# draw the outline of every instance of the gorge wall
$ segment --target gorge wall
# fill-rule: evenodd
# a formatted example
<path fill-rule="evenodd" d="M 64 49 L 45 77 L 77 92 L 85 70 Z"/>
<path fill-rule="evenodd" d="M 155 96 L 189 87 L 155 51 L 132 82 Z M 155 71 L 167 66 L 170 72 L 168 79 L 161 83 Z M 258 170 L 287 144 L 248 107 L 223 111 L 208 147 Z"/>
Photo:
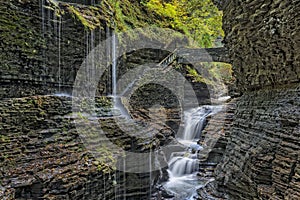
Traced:
<path fill-rule="evenodd" d="M 1 51 L 0 55 L 1 59 L 0 80 L 1 84 L 0 93 L 0 99 L 14 97 L 21 97 L 38 94 L 42 95 L 47 94 L 67 93 L 71 94 L 78 70 L 83 65 L 91 71 L 97 61 L 95 57 L 94 62 L 85 61 L 94 49 L 99 46 L 103 51 L 104 56 L 107 68 L 103 74 L 99 83 L 96 95 L 104 95 L 111 94 L 111 80 L 112 50 L 113 46 L 112 41 L 112 35 L 115 29 L 120 30 L 125 29 L 119 20 L 109 1 L 79 1 L 73 0 L 57 1 L 53 0 L 31 1 L 1 1 L 0 11 L 1 13 L 1 36 L 0 45 Z M 143 64 L 144 61 L 150 62 L 159 62 L 168 52 L 157 53 L 141 59 L 134 55 L 130 66 L 120 64 L 118 73 L 122 73 L 135 66 Z M 121 8 L 131 6 L 136 13 L 139 8 L 139 3 L 126 1 L 119 5 Z M 156 42 L 160 46 L 165 45 L 165 41 L 159 41 L 147 38 L 150 34 L 145 36 L 145 43 Z M 143 18 L 145 13 L 140 12 L 140 21 L 145 20 L 144 24 L 149 22 Z M 135 51 L 126 52 L 128 57 Z M 126 21 L 126 23 L 138 23 L 135 21 Z M 121 48 L 122 44 L 118 44 L 117 48 Z"/>
<path fill-rule="evenodd" d="M 299 48 L 300 44 L 300 0 L 290 1 L 286 0 L 280 1 L 249 1 L 230 0 L 226 1 L 218 1 L 220 8 L 224 11 L 223 26 L 225 33 L 225 45 L 229 51 L 229 55 L 233 65 L 236 79 L 236 83 L 240 96 L 237 103 L 230 135 L 224 154 L 215 171 L 216 182 L 209 185 L 218 191 L 227 193 L 229 199 L 299 199 L 300 193 L 300 122 L 300 97 L 300 52 Z"/>
<path fill-rule="evenodd" d="M 140 173 L 124 173 L 107 164 L 115 162 L 110 149 L 104 148 L 96 149 L 104 158 L 99 161 L 87 150 L 74 123 L 76 117 L 72 116 L 72 100 L 66 96 L 60 97 L 52 95 L 58 93 L 71 93 L 76 74 L 86 57 L 94 47 L 112 35 L 112 29 L 111 20 L 113 13 L 109 6 L 104 0 L 102 5 L 92 6 L 99 1 L 91 1 L 86 5 L 66 3 L 48 0 L 42 1 L 24 1 L 0 1 L 0 8 L 1 16 L 0 20 L 1 32 L 0 46 L 1 50 L 0 89 L 0 184 L 0 199 L 124 199 L 148 198 L 151 190 L 158 176 L 159 171 Z M 110 117 L 112 113 L 105 113 L 109 116 L 101 125 L 109 131 L 115 142 L 138 151 L 149 151 L 150 142 L 144 143 L 125 136 L 116 126 Z M 133 55 L 124 66 L 129 68 L 149 61 L 158 62 L 166 53 L 157 56 L 157 52 L 151 52 L 141 60 L 139 55 Z M 110 68 L 102 76 L 96 95 L 111 94 Z M 108 55 L 107 66 L 111 65 L 111 43 L 105 43 L 105 51 Z M 102 107 L 108 107 L 112 104 L 109 99 L 100 99 Z M 160 137 L 168 138 L 168 136 L 161 133 Z M 171 131 L 167 130 L 167 134 L 171 135 Z M 154 142 L 159 142 L 157 137 Z M 139 163 L 135 161 L 137 168 Z M 77 1 L 69 1 L 73 3 Z"/>
<path fill-rule="evenodd" d="M 1 68 L 0 77 L 1 85 L 0 98 L 19 97 L 37 94 L 52 94 L 62 92 L 70 92 L 77 72 L 83 60 L 88 54 L 92 47 L 99 43 L 100 39 L 106 37 L 104 32 L 99 29 L 100 25 L 104 27 L 109 26 L 103 21 L 98 23 L 99 28 L 92 31 L 87 28 L 76 18 L 76 14 L 69 8 L 74 8 L 67 4 L 58 6 L 52 1 L 1 1 L 1 28 L 2 32 L 1 37 Z M 92 41 L 91 37 L 95 38 Z"/>
<path fill-rule="evenodd" d="M 71 98 L 48 96 L 34 96 L 36 97 L 16 98 L 1 101 L 1 120 L 0 124 L 1 130 L 1 145 L 0 149 L 1 153 L 1 167 L 0 165 L 1 186 L 0 195 L 1 199 L 37 199 L 42 197 L 45 199 L 60 199 L 64 198 L 71 199 L 89 199 L 98 194 L 103 194 L 103 198 L 110 198 L 113 194 L 113 189 L 112 184 L 114 174 L 97 169 L 97 165 L 93 164 L 95 160 L 91 154 L 87 152 L 77 132 L 71 114 Z"/>
<path fill-rule="evenodd" d="M 0 105 L 0 149 L 1 153 L 0 180 L 0 198 L 14 199 L 35 198 L 42 197 L 46 199 L 97 199 L 101 193 L 103 198 L 109 199 L 114 195 L 120 198 L 127 194 L 127 200 L 149 195 L 149 174 L 124 175 L 115 171 L 105 172 L 84 148 L 74 126 L 70 121 L 71 104 L 69 99 L 50 96 L 27 96 L 70 92 L 77 72 L 83 61 L 92 48 L 111 35 L 111 25 L 109 21 L 114 14 L 108 5 L 102 10 L 92 6 L 96 1 L 88 1 L 88 6 L 59 3 L 59 9 L 54 1 L 32 1 L 28 0 L 12 1 L 1 1 L 0 8 L 1 15 L 0 62 L 0 99 L 4 99 Z M 220 195 L 226 193 L 228 199 L 297 199 L 300 195 L 300 155 L 299 124 L 300 118 L 299 107 L 300 51 L 299 16 L 300 0 L 264 1 L 257 0 L 252 1 L 228 0 L 218 2 L 224 13 L 225 44 L 228 50 L 237 81 L 236 85 L 239 95 L 236 105 L 231 130 L 225 129 L 225 134 L 217 144 L 221 150 L 211 152 L 210 161 L 217 156 L 222 158 L 215 171 L 216 182 L 208 185 Z M 103 85 L 99 86 L 98 94 L 110 94 L 109 70 L 103 77 Z M 154 52 L 150 52 L 142 62 L 133 59 L 129 65 L 138 65 L 158 55 Z M 175 113 L 169 125 L 175 127 L 178 117 Z M 118 190 L 114 185 L 128 187 L 128 191 Z M 107 44 L 107 53 L 109 53 L 111 44 Z M 120 132 L 112 132 L 120 137 Z M 72 4 L 78 0 L 69 0 Z M 230 112 L 230 123 L 232 116 Z"/>
<path fill-rule="evenodd" d="M 1 115 L 0 120 L 0 150 L 1 154 L 0 159 L 0 198 L 5 200 L 20 199 L 101 199 L 125 199 L 149 198 L 152 184 L 156 181 L 159 171 L 140 173 L 125 172 L 115 167 L 118 157 L 122 154 L 107 147 L 102 146 L 98 132 L 88 128 L 89 134 L 94 134 L 93 143 L 88 143 L 81 138 L 86 135 L 78 130 L 78 117 L 80 126 L 84 126 L 87 120 L 80 120 L 84 116 L 78 116 L 72 113 L 72 99 L 68 97 L 61 97 L 44 95 L 19 98 L 12 98 L 1 101 L 0 106 Z M 109 129 L 107 137 L 112 138 L 116 144 L 139 151 L 146 151 L 150 148 L 146 144 L 122 133 L 118 128 L 113 119 L 109 117 L 101 120 L 103 130 Z M 108 107 L 112 104 L 109 99 L 98 98 L 96 105 L 100 107 Z M 137 169 L 140 161 L 129 161 L 125 164 L 135 163 Z M 106 109 L 106 115 L 112 115 Z M 166 135 L 164 130 L 161 135 Z M 99 156 L 95 156 L 98 152 Z"/>

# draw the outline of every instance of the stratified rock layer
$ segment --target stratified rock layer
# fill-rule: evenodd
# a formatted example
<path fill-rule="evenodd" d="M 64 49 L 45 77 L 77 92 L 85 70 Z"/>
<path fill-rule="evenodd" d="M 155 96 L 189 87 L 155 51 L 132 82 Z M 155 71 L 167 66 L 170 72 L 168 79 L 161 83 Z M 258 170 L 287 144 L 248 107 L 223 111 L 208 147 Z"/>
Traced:
<path fill-rule="evenodd" d="M 266 89 L 248 93 L 242 96 L 238 102 L 230 137 L 223 160 L 217 167 L 216 171 L 219 188 L 226 191 L 235 199 L 254 199 L 258 197 L 276 199 L 296 199 L 299 195 L 300 188 L 299 179 L 299 161 L 300 143 L 299 139 L 300 133 L 300 124 L 299 100 L 300 89 L 298 85 L 290 88 Z"/>
<path fill-rule="evenodd" d="M 300 164 L 300 113 L 299 109 L 300 95 L 300 53 L 299 49 L 300 43 L 299 25 L 300 19 L 299 15 L 300 1 L 290 1 L 286 0 L 280 1 L 244 1 L 233 0 L 229 1 L 222 1 L 224 6 L 220 5 L 224 12 L 225 45 L 229 50 L 229 55 L 232 61 L 237 81 L 237 88 L 241 96 L 237 102 L 237 106 L 227 146 L 223 157 L 215 170 L 216 182 L 209 185 L 208 191 L 212 193 L 224 192 L 228 194 L 228 199 L 299 199 L 300 193 L 300 183 L 299 178 Z"/>
<path fill-rule="evenodd" d="M 67 92 L 71 92 L 76 75 L 84 60 L 92 50 L 104 39 L 111 36 L 108 20 L 99 7 L 92 9 L 83 5 L 71 5 L 61 2 L 47 0 L 39 1 L 22 1 L 1 1 L 0 9 L 1 17 L 0 62 L 0 81 L 1 85 L 0 92 L 0 99 L 14 97 L 21 97 L 39 94 L 50 94 Z M 102 82 L 106 84 L 107 77 L 102 77 L 104 78 Z M 107 44 L 104 48 L 109 49 L 111 44 Z M 85 20 L 84 16 L 91 20 Z M 100 91 L 104 94 L 108 91 Z M 98 17 L 95 23 L 95 16 Z"/>
<path fill-rule="evenodd" d="M 0 128 L 1 132 L 0 139 L 0 199 L 79 199 L 136 199 L 140 198 L 147 199 L 159 173 L 157 170 L 134 173 L 134 169 L 123 169 L 116 166 L 119 156 L 125 156 L 121 152 L 108 146 L 108 139 L 124 149 L 130 149 L 138 152 L 147 151 L 159 141 L 158 137 L 151 138 L 146 142 L 138 138 L 136 139 L 123 133 L 111 117 L 101 118 L 101 129 L 107 133 L 105 138 L 99 136 L 99 122 L 95 121 L 95 127 L 91 127 L 90 120 L 81 114 L 72 113 L 72 99 L 68 97 L 44 96 L 6 99 L 0 102 Z M 144 167 L 147 161 L 149 167 L 149 160 L 126 160 L 126 161 L 126 166 L 133 166 L 137 169 Z M 160 136 L 167 137 L 173 132 L 169 129 L 160 128 Z M 110 102 L 101 100 L 97 101 L 103 106 Z M 110 111 L 106 108 L 103 112 L 110 116 Z M 86 129 L 80 128 L 86 125 Z M 147 132 L 153 131 L 154 127 Z"/>
<path fill-rule="evenodd" d="M 266 86 L 281 85 L 298 82 L 300 78 L 300 58 L 299 54 L 300 38 L 300 22 L 299 18 L 300 6 L 300 2 L 296 0 L 291 1 L 287 0 L 275 1 L 268 0 L 264 1 L 257 0 L 249 1 L 229 0 L 224 2 L 225 6 L 223 9 L 224 14 L 223 21 L 223 28 L 226 34 L 225 41 L 226 46 L 229 50 L 229 52 L 237 79 L 237 85 L 241 91 L 249 89 L 258 89 Z"/>
<path fill-rule="evenodd" d="M 73 122 L 74 118 L 70 115 L 71 109 L 71 103 L 70 98 L 47 96 L 33 96 L 35 97 L 18 98 L 1 101 L 0 110 L 1 114 L 0 123 L 1 134 L 0 143 L 1 159 L 0 171 L 2 190 L 0 193 L 0 199 L 36 199 L 40 198 L 49 199 L 91 199 L 99 197 L 100 193 L 103 197 L 108 197 L 113 195 L 113 175 L 103 171 L 103 167 L 93 164 L 94 159 L 91 154 L 87 152 L 77 132 Z"/>

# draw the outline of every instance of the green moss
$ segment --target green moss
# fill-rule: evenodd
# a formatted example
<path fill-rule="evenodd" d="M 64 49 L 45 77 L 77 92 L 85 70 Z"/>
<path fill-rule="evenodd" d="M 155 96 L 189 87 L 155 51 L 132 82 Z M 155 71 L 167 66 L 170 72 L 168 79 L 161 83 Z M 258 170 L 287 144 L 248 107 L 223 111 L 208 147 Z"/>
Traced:
<path fill-rule="evenodd" d="M 97 158 L 95 163 L 93 164 L 97 165 L 97 169 L 100 171 L 108 172 L 114 170 L 116 170 L 116 164 L 117 160 L 114 156 L 114 155 L 109 148 L 103 145 L 102 147 L 98 147 L 96 150 L 97 154 L 99 155 Z"/>
<path fill-rule="evenodd" d="M 95 98 L 95 103 L 96 107 L 102 107 L 111 108 L 113 105 L 111 100 L 106 96 L 103 96 Z"/>
<path fill-rule="evenodd" d="M 214 77 L 218 80 L 222 81 L 227 84 L 231 83 L 233 81 L 233 77 L 232 75 L 233 71 L 232 69 L 232 65 L 225 63 L 218 63 L 212 62 L 214 63 L 210 63 L 206 64 L 209 65 L 209 73 L 210 73 L 212 77 Z"/>
<path fill-rule="evenodd" d="M 205 78 L 199 74 L 198 73 L 196 70 L 196 69 L 189 67 L 191 66 L 186 65 L 185 67 L 188 73 L 187 76 L 188 76 L 192 78 L 194 82 L 203 83 L 207 84 L 208 85 L 213 85 L 213 82 L 210 80 L 206 78 Z"/>
<path fill-rule="evenodd" d="M 147 26 L 156 24 L 160 21 L 156 21 L 156 18 L 151 14 L 153 13 L 147 13 L 143 4 L 137 1 L 121 0 L 123 1 L 117 0 L 104 0 L 102 6 L 102 7 L 106 7 L 110 9 L 111 10 L 113 15 L 113 19 L 110 19 L 112 27 L 113 28 L 120 31 L 128 30 L 140 27 L 147 27 Z"/>
<path fill-rule="evenodd" d="M 70 13 L 72 13 L 75 18 L 81 22 L 81 23 L 84 27 L 89 29 L 92 30 L 96 28 L 96 26 L 91 23 L 90 23 L 83 17 L 82 13 L 78 11 L 75 7 L 70 5 L 69 7 L 68 5 L 68 9 Z"/>
<path fill-rule="evenodd" d="M 117 24 L 119 25 L 119 29 L 121 29 L 126 30 L 127 24 L 125 23 L 124 16 L 122 12 L 122 10 L 120 6 L 120 2 L 117 2 L 115 6 L 115 14 L 116 12 L 115 16 L 116 15 L 115 17 L 118 23 Z"/>
<path fill-rule="evenodd" d="M 19 12 L 16 10 L 11 10 L 3 12 L 4 11 L 0 10 L 1 11 L 0 22 L 1 36 L 0 38 L 4 44 L 9 44 L 12 49 L 16 49 L 21 52 L 22 57 L 34 58 L 39 54 L 38 50 L 42 46 L 44 46 L 44 39 L 40 37 L 40 31 L 39 27 L 33 26 L 29 30 L 28 27 L 31 27 L 32 22 L 32 18 L 24 13 Z M 12 57 L 16 55 L 13 53 Z M 7 54 L 6 59 L 7 61 Z"/>
<path fill-rule="evenodd" d="M 44 110 L 40 109 L 39 110 L 39 115 L 43 117 L 47 116 L 47 114 Z"/>
<path fill-rule="evenodd" d="M 10 142 L 10 138 L 9 137 L 4 135 L 0 135 L 0 142 Z"/>

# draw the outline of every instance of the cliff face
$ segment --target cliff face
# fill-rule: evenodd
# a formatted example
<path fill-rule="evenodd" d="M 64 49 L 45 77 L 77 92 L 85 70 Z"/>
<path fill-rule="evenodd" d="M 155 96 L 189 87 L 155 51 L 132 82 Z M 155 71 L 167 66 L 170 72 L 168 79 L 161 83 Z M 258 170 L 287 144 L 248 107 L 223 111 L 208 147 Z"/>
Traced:
<path fill-rule="evenodd" d="M 102 5 L 90 6 L 98 1 L 91 1 L 86 5 L 71 4 L 49 0 L 39 1 L 1 1 L 0 6 L 1 17 L 0 21 L 1 33 L 0 46 L 1 50 L 0 91 L 0 199 L 113 199 L 128 199 L 147 198 L 158 176 L 158 171 L 141 173 L 125 173 L 106 165 L 114 162 L 111 150 L 104 148 L 98 150 L 107 160 L 98 160 L 87 150 L 82 141 L 76 128 L 72 114 L 72 102 L 70 98 L 53 96 L 49 95 L 56 93 L 71 93 L 76 74 L 84 59 L 100 42 L 111 36 L 110 20 L 112 12 L 104 0 Z M 119 144 L 137 150 L 148 150 L 152 142 L 145 143 L 126 136 L 112 123 L 113 119 L 102 120 L 102 126 L 108 129 L 110 136 Z M 99 86 L 98 95 L 110 93 L 110 72 L 106 71 Z M 105 47 L 107 55 L 111 53 L 111 43 L 107 43 Z M 140 166 L 135 159 L 136 167 Z M 169 135 L 171 131 L 167 131 Z"/>
<path fill-rule="evenodd" d="M 299 1 L 260 1 L 242 2 L 235 0 L 228 1 L 224 9 L 223 28 L 226 33 L 225 42 L 230 54 L 237 78 L 237 85 L 241 91 L 246 90 L 257 89 L 268 86 L 285 85 L 289 83 L 298 83 L 300 78 L 300 59 L 299 54 L 300 38 L 299 33 L 300 29 L 299 25 Z"/>
<path fill-rule="evenodd" d="M 1 1 L 1 40 L 0 45 L 1 51 L 0 55 L 1 59 L 0 79 L 1 85 L 0 94 L 0 98 L 19 97 L 27 96 L 37 94 L 50 94 L 67 92 L 70 93 L 78 70 L 86 56 L 89 54 L 92 49 L 98 45 L 100 41 L 110 36 L 110 17 L 111 11 L 103 5 L 102 9 L 107 12 L 101 12 L 100 6 L 91 8 L 86 5 L 82 5 L 70 4 L 48 0 L 38 1 L 25 1 Z M 105 93 L 108 91 L 101 91 Z"/>
<path fill-rule="evenodd" d="M 73 122 L 74 118 L 70 115 L 71 107 L 71 99 L 63 97 L 43 96 L 34 96 L 36 97 L 16 98 L 1 101 L 0 109 L 2 113 L 0 122 L 1 134 L 0 142 L 1 160 L 0 170 L 1 182 L 0 199 L 37 199 L 42 197 L 45 199 L 62 198 L 77 199 L 94 199 L 101 193 L 103 198 L 110 198 L 113 194 L 113 182 L 115 173 L 104 173 L 102 168 L 97 169 L 97 165 L 93 164 L 95 160 L 90 153 L 86 151 L 80 139 Z"/>
<path fill-rule="evenodd" d="M 224 10 L 223 28 L 226 34 L 225 42 L 229 52 L 234 68 L 234 72 L 237 80 L 236 84 L 241 96 L 238 100 L 231 131 L 225 153 L 215 172 L 217 181 L 215 187 L 219 191 L 228 193 L 230 199 L 298 199 L 300 195 L 300 186 L 299 182 L 300 172 L 300 112 L 299 108 L 300 80 L 300 36 L 300 19 L 299 15 L 300 1 L 246 1 L 230 0 L 219 6 Z"/>
<path fill-rule="evenodd" d="M 15 199 L 90 199 L 129 199 L 148 198 L 152 187 L 157 180 L 159 171 L 139 173 L 123 172 L 120 168 L 116 169 L 117 160 L 121 153 L 102 145 L 103 138 L 99 138 L 99 132 L 89 128 L 89 135 L 94 134 L 91 142 L 81 139 L 86 134 L 77 130 L 78 126 L 85 126 L 87 119 L 81 121 L 79 125 L 77 120 L 81 118 L 72 113 L 72 99 L 67 97 L 45 96 L 31 96 L 33 97 L 15 98 L 0 101 L 0 128 L 1 132 L 0 139 L 0 199 Z M 107 137 L 116 144 L 121 145 L 125 150 L 145 151 L 149 150 L 149 144 L 126 135 L 115 123 L 114 118 L 101 119 L 101 127 L 107 131 Z M 135 166 L 137 169 L 144 166 L 142 162 L 136 160 L 126 160 L 126 165 Z M 110 105 L 109 99 L 100 98 L 97 105 L 101 106 Z M 171 133 L 166 128 L 162 135 L 167 136 L 166 132 Z M 106 114 L 110 115 L 108 109 Z M 142 161 L 149 162 L 149 160 Z"/>
<path fill-rule="evenodd" d="M 68 115 L 71 107 L 70 101 L 64 98 L 39 96 L 22 98 L 14 98 L 40 94 L 48 94 L 71 91 L 77 71 L 88 53 L 101 41 L 110 36 L 109 19 L 115 14 L 105 2 L 103 11 L 92 5 L 98 1 L 88 1 L 87 5 L 59 4 L 49 0 L 41 1 L 21 0 L 17 1 L 1 1 L 0 10 L 1 14 L 0 63 L 0 99 L 11 98 L 0 102 L 0 144 L 1 158 L 0 173 L 1 179 L 0 198 L 23 199 L 43 197 L 47 199 L 99 199 L 99 194 L 108 199 L 115 195 L 119 198 L 125 195 L 129 198 L 149 197 L 150 174 L 124 174 L 116 172 L 105 173 L 85 150 Z M 215 157 L 222 158 L 215 171 L 216 182 L 210 186 L 219 191 L 228 193 L 230 199 L 297 199 L 300 195 L 300 138 L 299 124 L 300 118 L 299 107 L 300 51 L 299 16 L 300 0 L 251 1 L 227 0 L 217 2 L 224 11 L 224 30 L 226 34 L 225 42 L 234 67 L 237 81 L 237 90 L 240 92 L 230 132 L 226 127 L 225 134 L 217 143 L 217 149 L 211 151 L 206 161 L 215 162 Z M 109 71 L 102 77 L 104 86 L 100 86 L 99 94 L 109 94 Z M 143 63 L 126 59 L 131 66 Z M 111 131 L 113 137 L 120 137 L 120 132 Z M 110 53 L 110 44 L 107 44 L 107 53 Z M 227 141 L 226 150 L 222 152 Z M 66 2 L 78 2 L 76 0 Z M 229 116 L 231 122 L 231 112 Z"/>

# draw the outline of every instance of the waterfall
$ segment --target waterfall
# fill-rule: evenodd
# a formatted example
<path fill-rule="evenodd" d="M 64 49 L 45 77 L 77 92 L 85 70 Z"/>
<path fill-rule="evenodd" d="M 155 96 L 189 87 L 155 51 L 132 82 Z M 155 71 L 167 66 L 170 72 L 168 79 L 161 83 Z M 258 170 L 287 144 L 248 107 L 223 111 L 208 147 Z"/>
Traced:
<path fill-rule="evenodd" d="M 114 108 L 118 110 L 120 112 L 121 116 L 126 118 L 129 119 L 130 117 L 130 116 L 127 110 L 122 103 L 121 97 L 117 95 L 117 55 L 117 37 L 115 33 L 112 33 L 111 48 L 111 56 L 112 62 L 111 71 L 111 75 L 112 91 L 112 95 L 114 104 Z"/>
<path fill-rule="evenodd" d="M 183 135 L 179 138 L 185 141 L 192 141 L 195 139 L 199 139 L 200 137 L 201 132 L 204 128 L 206 124 L 206 118 L 209 116 L 214 114 L 218 112 L 222 109 L 222 106 L 201 106 L 201 107 L 193 109 L 190 110 L 185 112 L 184 116 L 185 122 L 185 127 Z"/>
<path fill-rule="evenodd" d="M 106 66 L 109 66 L 111 61 L 111 49 L 113 45 L 112 46 L 112 41 L 108 39 L 107 39 L 105 45 L 106 61 Z M 106 38 L 110 38 L 110 29 L 108 25 L 106 23 L 105 30 L 105 38 Z M 109 85 L 106 87 L 112 86 L 109 84 L 112 84 L 112 81 L 107 83 Z M 107 91 L 107 95 L 109 95 L 109 92 L 111 91 Z M 112 66 L 111 68 L 111 74 L 112 72 Z M 112 90 L 110 94 L 112 95 Z"/>
<path fill-rule="evenodd" d="M 58 3 L 55 1 L 51 1 L 51 2 L 43 0 L 41 0 L 41 18 L 42 22 L 41 33 L 46 43 L 48 43 L 49 37 L 54 37 L 55 44 L 57 47 L 56 57 L 57 65 L 56 64 L 57 70 L 54 71 L 54 79 L 58 86 L 56 93 L 60 94 L 61 92 L 62 81 L 61 66 L 62 61 L 61 54 L 62 33 L 63 29 L 62 14 L 61 10 L 56 6 L 52 8 L 54 9 L 49 9 L 49 5 L 47 4 Z M 42 71 L 43 71 L 41 79 L 43 81 L 43 85 L 46 85 L 47 77 L 51 74 L 47 73 L 50 72 L 46 65 L 50 63 L 45 62 L 50 58 L 47 59 L 46 49 L 42 47 Z M 53 22 L 53 28 L 51 25 Z M 49 34 L 52 33 L 51 35 Z"/>
<path fill-rule="evenodd" d="M 46 20 L 45 12 L 45 8 L 44 10 L 45 4 L 45 0 L 42 0 L 41 3 L 41 13 L 42 25 L 41 30 L 42 32 L 42 36 L 45 40 L 46 33 L 45 18 Z M 42 66 L 43 74 L 41 75 L 45 76 L 41 79 L 45 79 L 43 81 L 43 85 L 47 84 L 46 83 L 46 76 L 47 74 L 46 69 L 47 71 L 46 64 L 46 53 L 44 48 L 42 48 L 42 62 L 43 62 Z"/>
<path fill-rule="evenodd" d="M 116 48 L 116 36 L 114 32 L 112 35 L 112 95 L 114 99 L 116 97 L 117 83 L 117 76 L 116 78 L 117 71 Z"/>
<path fill-rule="evenodd" d="M 123 159 L 123 183 L 126 183 L 126 159 Z M 126 186 L 122 186 L 124 187 L 123 190 L 123 200 L 126 200 Z"/>
<path fill-rule="evenodd" d="M 151 159 L 152 153 L 150 149 L 149 156 L 149 199 L 151 199 L 152 189 L 152 157 Z"/>
<path fill-rule="evenodd" d="M 163 186 L 165 190 L 173 194 L 176 199 L 185 199 L 187 200 L 192 199 L 195 194 L 196 196 L 196 190 L 200 187 L 205 184 L 197 175 L 199 168 L 199 162 L 197 158 L 197 151 L 201 151 L 202 147 L 196 143 L 196 139 L 200 138 L 202 130 L 203 130 L 206 124 L 206 119 L 207 117 L 215 114 L 223 109 L 223 106 L 208 106 L 206 105 L 186 111 L 184 114 L 185 120 L 185 127 L 182 135 L 181 135 L 176 139 L 187 147 L 187 150 L 183 152 L 173 152 L 169 160 L 168 164 L 169 170 L 168 168 L 169 179 Z"/>
<path fill-rule="evenodd" d="M 41 15 L 42 23 L 42 31 L 44 37 L 45 34 L 45 12 L 44 8 L 45 4 L 45 0 L 42 0 L 41 3 L 41 13 L 42 17 Z"/>
<path fill-rule="evenodd" d="M 196 154 L 192 154 L 192 155 L 188 157 L 186 156 L 171 156 L 171 160 L 169 162 L 169 167 L 170 175 L 173 177 L 179 177 L 187 174 L 191 174 L 199 169 L 199 164 L 197 159 L 196 158 L 197 155 Z"/>
<path fill-rule="evenodd" d="M 62 30 L 62 18 L 63 17 L 59 16 L 58 29 L 58 81 L 59 89 L 59 93 L 61 93 L 61 38 L 62 34 L 61 36 Z"/>
<path fill-rule="evenodd" d="M 50 22 L 52 21 L 53 23 L 53 30 L 49 30 L 52 31 L 55 38 L 55 45 L 57 45 L 57 71 L 55 72 L 56 74 L 56 80 L 58 84 L 58 91 L 56 91 L 56 94 L 61 94 L 61 54 L 61 50 L 62 32 L 62 28 L 63 30 L 62 24 L 63 26 L 62 20 L 61 11 L 55 9 L 60 9 L 59 8 L 55 8 L 54 12 L 53 10 L 53 19 L 51 19 L 51 15 L 49 10 L 48 13 L 48 26 L 51 26 Z"/>
<path fill-rule="evenodd" d="M 94 30 L 91 30 L 90 43 L 91 43 L 90 46 L 90 52 L 92 53 L 91 58 L 92 56 L 91 61 L 91 68 L 89 73 L 90 79 L 90 84 L 93 85 L 93 84 L 95 80 L 94 81 L 95 67 L 95 52 L 93 51 L 95 47 L 95 34 Z"/>

